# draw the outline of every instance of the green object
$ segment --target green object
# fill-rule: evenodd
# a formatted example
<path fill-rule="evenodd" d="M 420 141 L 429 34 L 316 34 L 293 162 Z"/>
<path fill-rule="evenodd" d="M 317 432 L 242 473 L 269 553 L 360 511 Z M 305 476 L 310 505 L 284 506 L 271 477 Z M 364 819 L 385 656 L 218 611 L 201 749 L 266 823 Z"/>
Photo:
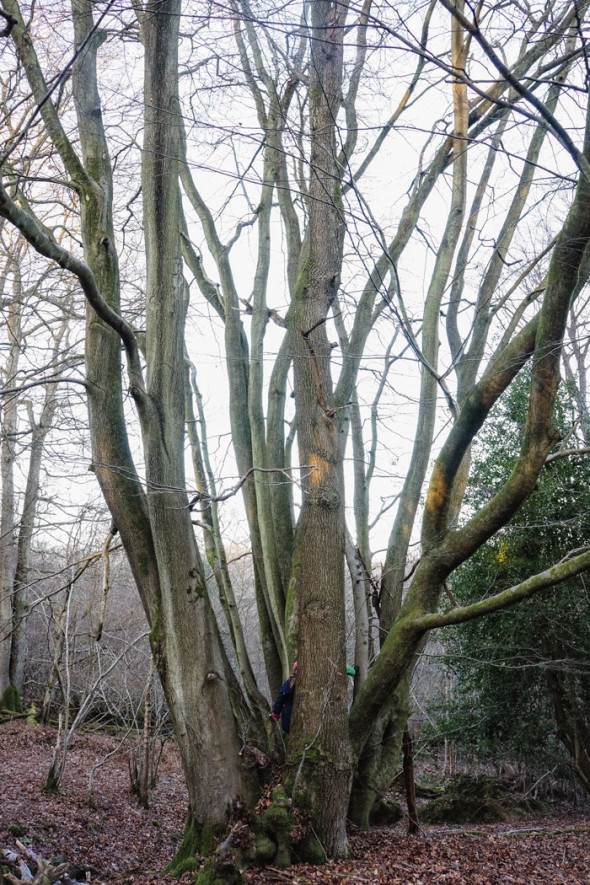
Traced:
<path fill-rule="evenodd" d="M 18 690 L 14 684 L 10 683 L 4 692 L 0 701 L 0 708 L 6 711 L 17 713 L 21 713 L 22 709 Z"/>
<path fill-rule="evenodd" d="M 356 676 L 356 672 L 355 668 L 349 665 L 346 665 L 346 674 L 354 678 Z"/>
<path fill-rule="evenodd" d="M 457 683 L 451 699 L 442 712 L 438 725 L 480 758 L 506 757 L 552 768 L 567 758 L 566 750 L 580 741 L 588 752 L 587 712 L 590 706 L 590 683 L 587 670 L 590 659 L 590 632 L 583 628 L 590 620 L 590 601 L 585 580 L 579 577 L 544 591 L 502 612 L 466 623 L 447 633 L 448 667 Z M 558 562 L 566 551 L 586 546 L 590 531 L 589 455 L 579 454 L 549 461 L 538 479 L 536 487 L 517 515 L 453 575 L 451 589 L 457 605 L 468 604 L 510 587 Z M 529 370 L 515 381 L 508 394 L 501 398 L 474 446 L 472 475 L 466 496 L 465 510 L 478 512 L 500 488 L 515 466 L 524 432 L 528 403 Z M 556 403 L 555 423 L 567 441 L 567 450 L 587 447 L 588 427 L 580 434 L 575 389 L 563 384 Z M 574 755 L 574 767 L 584 763 L 584 752 Z"/>

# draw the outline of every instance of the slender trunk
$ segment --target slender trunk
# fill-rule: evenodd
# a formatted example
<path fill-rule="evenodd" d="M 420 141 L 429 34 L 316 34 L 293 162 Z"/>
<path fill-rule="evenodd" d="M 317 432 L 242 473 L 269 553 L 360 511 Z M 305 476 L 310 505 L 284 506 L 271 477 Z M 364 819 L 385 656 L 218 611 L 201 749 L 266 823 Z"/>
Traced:
<path fill-rule="evenodd" d="M 407 724 L 403 734 L 403 768 L 405 789 L 409 823 L 408 828 L 409 834 L 416 834 L 419 830 L 419 822 L 416 797 L 416 792 L 414 776 L 414 765 L 412 741 Z"/>
<path fill-rule="evenodd" d="M 46 390 L 45 402 L 39 421 L 35 421 L 31 406 L 29 406 L 29 419 L 32 432 L 31 449 L 17 548 L 17 556 L 14 580 L 13 631 L 10 667 L 11 680 L 21 694 L 23 688 L 26 653 L 26 625 L 28 613 L 27 584 L 30 552 L 40 487 L 40 478 L 41 464 L 46 437 L 52 426 L 57 403 L 57 387 L 51 384 Z"/>
<path fill-rule="evenodd" d="M 10 668 L 14 610 L 13 594 L 17 554 L 14 479 L 14 466 L 16 458 L 17 410 L 17 397 L 7 397 L 4 402 L 2 421 L 0 449 L 0 478 L 1 482 L 0 513 L 0 698 L 10 683 Z M 10 307 L 8 325 L 10 343 L 8 360 L 5 373 L 9 386 L 14 386 L 19 360 L 21 336 L 20 332 L 21 318 L 19 301 L 15 301 Z"/>
<path fill-rule="evenodd" d="M 70 584 L 67 589 L 63 605 L 60 612 L 55 618 L 54 633 L 54 649 L 51 669 L 47 681 L 44 694 L 40 719 L 43 724 L 48 724 L 50 715 L 52 701 L 56 682 L 58 678 L 59 668 L 64 649 L 65 639 L 65 627 L 70 595 L 71 595 L 72 585 Z"/>

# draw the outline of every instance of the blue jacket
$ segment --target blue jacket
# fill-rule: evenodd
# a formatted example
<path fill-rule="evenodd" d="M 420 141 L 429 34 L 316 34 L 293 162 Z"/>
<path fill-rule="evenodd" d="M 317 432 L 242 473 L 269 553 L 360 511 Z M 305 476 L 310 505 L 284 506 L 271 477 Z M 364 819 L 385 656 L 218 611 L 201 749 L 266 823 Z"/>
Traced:
<path fill-rule="evenodd" d="M 281 722 L 283 730 L 288 733 L 290 729 L 290 724 L 294 698 L 295 688 L 295 680 L 290 677 L 282 684 L 273 706 L 272 712 L 276 715 L 281 715 Z"/>

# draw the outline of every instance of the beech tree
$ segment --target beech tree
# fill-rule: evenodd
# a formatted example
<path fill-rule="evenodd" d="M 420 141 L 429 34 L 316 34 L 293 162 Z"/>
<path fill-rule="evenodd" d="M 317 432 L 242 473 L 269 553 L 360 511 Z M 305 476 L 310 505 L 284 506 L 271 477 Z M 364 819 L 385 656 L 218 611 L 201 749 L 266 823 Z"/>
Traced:
<path fill-rule="evenodd" d="M 95 61 L 103 36 L 94 22 L 92 2 L 73 0 L 70 14 L 77 50 L 71 70 L 81 155 L 66 133 L 53 102 L 47 99 L 48 87 L 18 3 L 8 2 L 3 7 L 14 22 L 12 37 L 48 133 L 79 198 L 84 261 L 56 242 L 33 215 L 25 211 L 1 188 L 2 211 L 40 253 L 76 275 L 88 302 L 86 338 L 86 383 L 94 470 L 128 555 L 151 629 L 151 645 L 176 731 L 190 795 L 191 827 L 208 831 L 224 822 L 228 805 L 236 796 L 249 793 L 249 773 L 242 768 L 230 699 L 231 675 L 206 591 L 202 563 L 193 533 L 184 482 L 184 360 L 183 337 L 184 309 L 180 249 L 178 165 L 179 126 L 170 124 L 169 109 L 178 109 L 177 51 L 180 3 L 147 3 L 141 25 L 145 54 L 145 105 L 142 180 L 146 258 L 146 349 L 147 375 L 145 379 L 135 332 L 119 313 L 119 278 L 112 209 L 113 182 L 109 149 L 102 121 Z M 121 341 L 126 351 L 131 390 L 142 427 L 147 484 L 144 490 L 135 469 L 128 441 L 123 403 L 120 351 Z"/>
<path fill-rule="evenodd" d="M 531 493 L 557 437 L 552 418 L 569 307 L 586 283 L 590 211 L 584 2 L 553 2 L 542 11 L 483 3 L 476 16 L 461 0 L 397 9 L 386 3 L 319 0 L 283 5 L 232 0 L 226 9 L 184 8 L 179 0 L 133 2 L 126 8 L 75 0 L 68 11 L 38 3 L 29 22 L 17 0 L 1 0 L 18 62 L 26 72 L 38 119 L 53 146 L 63 179 L 75 191 L 79 216 L 61 245 L 33 208 L 18 199 L 17 155 L 26 145 L 27 126 L 21 127 L 3 151 L 0 213 L 39 253 L 74 275 L 87 300 L 86 379 L 93 469 L 124 546 L 148 617 L 152 649 L 179 743 L 191 800 L 185 848 L 205 848 L 212 830 L 222 829 L 230 802 L 255 790 L 255 776 L 241 764 L 244 744 L 273 745 L 266 700 L 248 656 L 224 549 L 219 507 L 228 495 L 241 491 L 250 536 L 256 596 L 268 684 L 274 693 L 296 655 L 300 672 L 284 776 L 297 805 L 308 808 L 325 855 L 346 855 L 346 813 L 362 826 L 393 777 L 408 711 L 408 680 L 429 630 L 484 615 L 567 579 L 590 566 L 587 550 L 469 607 L 446 603 L 444 586 L 454 570 L 509 521 Z M 145 290 L 140 312 L 131 305 L 121 259 L 126 231 L 119 205 L 133 216 L 137 195 L 112 161 L 133 148 L 105 94 L 113 84 L 100 60 L 131 35 L 143 50 L 141 189 Z M 530 361 L 532 381 L 522 448 L 514 470 L 492 499 L 476 513 L 460 516 L 473 441 L 499 396 Z M 232 489 L 220 490 L 207 439 L 202 370 L 185 337 L 187 318 L 203 323 L 223 336 L 232 445 L 239 479 Z M 418 392 L 415 412 L 404 429 L 413 440 L 401 484 L 383 468 L 377 425 L 385 422 L 397 384 Z M 371 482 L 382 469 L 383 509 L 392 519 L 381 584 L 371 585 Z M 207 592 L 206 572 L 192 524 L 198 522 L 237 654 L 235 672 L 228 662 Z M 355 588 L 357 676 L 353 708 L 347 713 L 345 553 Z M 61 15 L 67 65 L 54 65 L 35 38 L 47 19 Z M 372 662 L 369 589 L 378 612 L 380 649 Z M 197 490 L 189 498 L 185 475 L 185 420 Z M 403 154 L 404 128 L 426 130 L 425 142 Z M 406 590 L 409 545 L 420 536 L 420 556 Z M 363 358 L 380 359 L 376 383 L 365 384 Z M 346 489 L 344 466 L 353 451 L 354 490 Z M 76 117 L 60 110 L 70 81 Z M 366 449 L 364 396 L 370 399 L 371 439 Z M 142 443 L 139 457 L 128 439 L 137 422 Z M 542 174 L 564 193 L 561 203 L 538 177 Z M 121 347 L 125 354 L 128 404 L 121 369 Z M 535 238 L 529 236 L 527 212 L 537 223 Z M 223 176 L 218 187 L 211 184 L 211 168 Z M 411 381 L 395 370 L 408 362 Z M 347 501 L 354 517 L 346 533 Z M 275 352 L 269 376 L 264 363 Z"/>

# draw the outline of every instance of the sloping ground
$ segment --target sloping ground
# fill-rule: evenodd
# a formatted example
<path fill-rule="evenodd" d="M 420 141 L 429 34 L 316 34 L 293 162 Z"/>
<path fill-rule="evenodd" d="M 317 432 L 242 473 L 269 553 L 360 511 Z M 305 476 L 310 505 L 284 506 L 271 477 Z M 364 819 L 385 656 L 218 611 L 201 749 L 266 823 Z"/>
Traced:
<path fill-rule="evenodd" d="M 49 860 L 60 857 L 80 869 L 79 878 L 89 877 L 89 882 L 146 885 L 176 881 L 158 873 L 173 854 L 181 836 L 187 799 L 175 748 L 167 746 L 149 811 L 139 807 L 130 792 L 127 759 L 128 746 L 106 735 L 79 734 L 69 754 L 61 795 L 52 797 L 41 792 L 51 760 L 55 731 L 14 720 L 0 725 L 0 848 L 15 848 L 16 837 Z M 478 829 L 426 827 L 418 837 L 407 837 L 403 823 L 392 829 L 350 834 L 355 856 L 354 860 L 315 867 L 300 865 L 285 870 L 271 869 L 247 871 L 248 885 L 263 885 L 267 883 L 377 885 L 460 885 L 590 885 L 590 819 L 563 815 L 527 823 L 490 825 Z M 114 754 L 95 770 L 89 796 L 89 771 L 110 753 Z"/>

